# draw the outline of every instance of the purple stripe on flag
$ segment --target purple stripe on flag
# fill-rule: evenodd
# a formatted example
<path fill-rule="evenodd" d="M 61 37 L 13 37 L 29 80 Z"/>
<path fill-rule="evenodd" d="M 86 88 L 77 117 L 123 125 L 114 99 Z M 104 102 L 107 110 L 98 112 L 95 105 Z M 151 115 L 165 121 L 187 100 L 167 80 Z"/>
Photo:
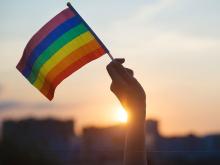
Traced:
<path fill-rule="evenodd" d="M 68 8 L 61 12 L 52 19 L 37 32 L 31 39 L 28 43 L 24 50 L 22 58 L 17 66 L 18 71 L 19 70 L 22 71 L 27 61 L 29 56 L 35 47 L 51 32 L 58 26 L 64 22 L 68 19 L 74 16 L 73 12 Z"/>

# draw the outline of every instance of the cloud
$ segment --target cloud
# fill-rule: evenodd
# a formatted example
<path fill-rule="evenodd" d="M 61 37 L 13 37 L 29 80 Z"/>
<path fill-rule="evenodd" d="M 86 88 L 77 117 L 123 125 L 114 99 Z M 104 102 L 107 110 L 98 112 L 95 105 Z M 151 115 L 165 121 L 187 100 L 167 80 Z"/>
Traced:
<path fill-rule="evenodd" d="M 106 35 L 112 43 L 116 45 L 121 47 L 126 43 L 130 42 L 130 45 L 125 45 L 127 47 L 132 47 L 138 50 L 134 44 L 142 44 L 146 45 L 153 40 L 166 36 L 172 36 L 180 38 L 180 45 L 182 36 L 190 42 L 191 38 L 198 40 L 213 40 L 213 43 L 220 39 L 220 35 L 219 31 L 220 23 L 217 17 L 220 13 L 220 8 L 217 1 L 205 1 L 201 4 L 199 0 L 192 1 L 188 0 L 181 1 L 167 0 L 158 0 L 153 3 L 149 4 L 147 3 L 141 6 L 126 19 L 125 18 L 115 21 L 109 28 Z M 129 40 L 124 40 L 129 37 Z"/>
<path fill-rule="evenodd" d="M 134 15 L 134 20 L 138 21 L 146 25 L 144 27 L 150 27 L 161 31 L 183 33 L 183 34 L 192 35 L 198 37 L 202 37 L 219 38 L 220 36 L 219 30 L 220 22 L 215 20 L 218 20 L 218 16 L 220 13 L 220 2 L 215 0 L 209 1 L 193 0 L 195 1 L 187 0 L 180 1 L 168 0 L 161 0 L 156 3 L 149 5 L 147 4 L 142 6 Z"/>
<path fill-rule="evenodd" d="M 14 100 L 6 100 L 4 101 L 0 101 L 0 112 L 8 110 L 23 110 L 21 109 L 30 110 L 45 110 L 58 109 L 65 108 L 68 106 L 54 104 L 48 103 L 36 102 L 38 103 L 27 103 Z"/>
<path fill-rule="evenodd" d="M 165 56 L 163 54 L 169 54 L 169 56 L 173 56 L 177 54 L 187 53 L 192 57 L 197 57 L 198 54 L 206 56 L 211 54 L 216 59 L 217 57 L 215 52 L 219 52 L 220 36 L 218 30 L 220 27 L 220 23 L 215 19 L 220 13 L 216 6 L 217 1 L 205 1 L 203 5 L 197 0 L 192 2 L 188 0 L 184 1 L 164 0 L 160 0 L 153 3 L 142 5 L 136 12 L 132 13 L 129 19 L 118 20 L 114 22 L 107 32 L 106 35 L 112 43 L 111 44 L 114 50 L 120 51 L 116 54 L 122 54 L 125 50 L 132 55 L 135 54 L 142 53 L 145 59 L 147 53 L 148 57 L 153 54 L 153 58 L 157 55 Z M 211 7 L 206 9 L 205 5 Z"/>
<path fill-rule="evenodd" d="M 0 102 L 0 111 L 1 111 L 14 108 L 18 107 L 21 105 L 17 102 L 11 101 L 3 101 L 5 102 Z"/>

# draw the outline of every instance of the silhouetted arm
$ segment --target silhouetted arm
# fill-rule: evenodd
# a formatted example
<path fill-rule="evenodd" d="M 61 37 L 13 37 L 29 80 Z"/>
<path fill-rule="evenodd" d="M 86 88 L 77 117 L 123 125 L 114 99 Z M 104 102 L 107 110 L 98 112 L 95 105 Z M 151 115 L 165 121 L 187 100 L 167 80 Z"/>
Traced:
<path fill-rule="evenodd" d="M 112 79 L 111 90 L 117 97 L 121 103 L 128 113 L 128 123 L 126 140 L 125 144 L 124 157 L 124 165 L 146 165 L 146 161 L 145 140 L 145 126 L 146 104 L 146 96 L 144 91 L 142 87 L 139 83 L 133 76 L 133 71 L 127 68 L 124 68 L 122 64 L 126 60 L 122 59 L 114 59 L 107 67 L 108 73 Z"/>

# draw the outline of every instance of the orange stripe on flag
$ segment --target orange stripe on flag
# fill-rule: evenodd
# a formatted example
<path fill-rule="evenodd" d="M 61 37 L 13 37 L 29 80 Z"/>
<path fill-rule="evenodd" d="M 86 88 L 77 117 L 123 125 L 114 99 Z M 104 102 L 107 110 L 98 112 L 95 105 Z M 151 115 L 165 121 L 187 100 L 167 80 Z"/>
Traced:
<path fill-rule="evenodd" d="M 61 73 L 73 63 L 80 59 L 81 57 L 86 55 L 95 50 L 99 48 L 100 46 L 97 42 L 96 40 L 92 40 L 87 44 L 74 51 L 70 54 L 67 56 L 61 61 L 53 68 L 51 70 L 46 76 L 44 83 L 41 89 L 40 90 L 45 94 L 46 90 L 47 92 L 50 87 L 52 85 L 47 82 L 53 82 L 53 81 L 57 75 L 58 76 Z"/>

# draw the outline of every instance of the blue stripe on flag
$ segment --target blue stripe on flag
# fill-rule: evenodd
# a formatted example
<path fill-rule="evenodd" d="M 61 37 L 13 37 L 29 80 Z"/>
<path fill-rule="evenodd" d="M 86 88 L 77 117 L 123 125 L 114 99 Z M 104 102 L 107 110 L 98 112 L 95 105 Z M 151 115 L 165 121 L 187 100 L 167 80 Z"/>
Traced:
<path fill-rule="evenodd" d="M 46 37 L 43 41 L 39 43 L 33 51 L 32 51 L 26 64 L 25 67 L 22 72 L 23 74 L 26 78 L 30 75 L 33 65 L 37 59 L 49 46 L 66 32 L 76 26 L 82 22 L 81 18 L 78 16 L 76 16 L 66 21 L 60 25 L 55 29 L 47 36 Z"/>

